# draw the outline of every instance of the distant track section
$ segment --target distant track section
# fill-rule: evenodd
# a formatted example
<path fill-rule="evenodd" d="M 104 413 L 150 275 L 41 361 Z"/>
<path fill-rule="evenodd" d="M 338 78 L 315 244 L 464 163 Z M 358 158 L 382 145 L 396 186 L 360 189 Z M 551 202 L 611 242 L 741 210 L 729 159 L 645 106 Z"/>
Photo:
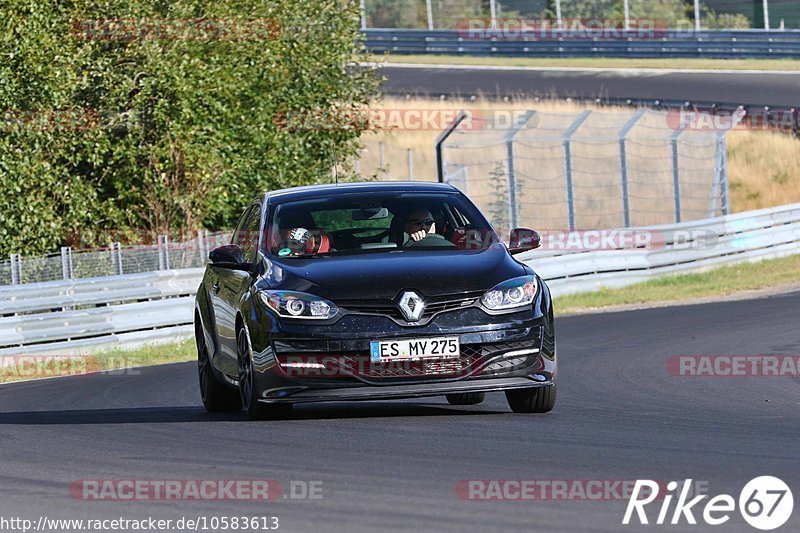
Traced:
<path fill-rule="evenodd" d="M 390 64 L 381 68 L 381 74 L 387 78 L 382 87 L 384 94 L 393 95 L 463 96 L 482 95 L 490 98 L 519 96 L 549 98 L 601 99 L 615 102 L 621 100 L 712 102 L 751 106 L 800 107 L 800 72 L 743 71 L 685 71 L 646 69 L 571 69 L 494 67 Z"/>

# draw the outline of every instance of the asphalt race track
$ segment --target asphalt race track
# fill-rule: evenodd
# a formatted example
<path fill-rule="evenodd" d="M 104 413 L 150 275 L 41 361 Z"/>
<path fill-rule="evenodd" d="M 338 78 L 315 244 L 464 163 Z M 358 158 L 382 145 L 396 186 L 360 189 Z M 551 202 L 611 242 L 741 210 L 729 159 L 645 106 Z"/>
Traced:
<path fill-rule="evenodd" d="M 628 501 L 465 501 L 455 494 L 458 480 L 683 480 L 687 478 L 707 482 L 708 493 L 738 495 L 746 481 L 764 474 L 783 478 L 800 498 L 800 381 L 795 377 L 676 377 L 666 372 L 669 355 L 800 354 L 800 292 L 765 299 L 570 317 L 557 319 L 560 365 L 560 392 L 555 411 L 545 415 L 512 415 L 501 393 L 490 394 L 483 405 L 453 408 L 437 397 L 431 400 L 302 406 L 288 421 L 250 422 L 242 415 L 208 415 L 200 405 L 193 362 L 138 370 L 132 375 L 97 374 L 0 386 L 0 516 L 67 518 L 170 518 L 205 516 L 278 516 L 282 531 L 366 531 L 381 528 L 422 531 L 640 531 L 645 527 L 620 525 Z M 69 483 L 84 479 L 275 479 L 286 495 L 291 481 L 322 482 L 322 499 L 261 501 L 87 501 L 69 496 Z M 649 526 L 646 530 L 753 531 L 736 511 L 725 526 Z M 798 508 L 781 531 L 797 531 L 800 524 Z M 654 522 L 659 507 L 651 507 L 648 516 Z"/>
<path fill-rule="evenodd" d="M 385 93 L 396 95 L 413 94 L 470 96 L 480 94 L 496 97 L 523 95 L 545 97 L 567 97 L 588 99 L 613 97 L 617 98 L 675 100 L 792 107 L 800 105 L 800 73 L 750 72 L 693 72 L 659 71 L 654 69 L 620 70 L 574 69 L 561 71 L 553 69 L 506 69 L 498 70 L 475 67 L 455 69 L 432 66 L 428 68 L 389 66 L 381 68 L 381 74 L 387 78 L 381 87 Z"/>

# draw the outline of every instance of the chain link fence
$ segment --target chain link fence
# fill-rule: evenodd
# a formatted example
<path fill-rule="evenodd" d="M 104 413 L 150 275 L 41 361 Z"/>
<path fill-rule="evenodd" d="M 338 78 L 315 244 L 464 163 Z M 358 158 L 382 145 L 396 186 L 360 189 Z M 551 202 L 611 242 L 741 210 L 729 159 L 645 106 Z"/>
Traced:
<path fill-rule="evenodd" d="M 87 250 L 73 250 L 68 247 L 62 247 L 60 252 L 43 256 L 27 256 L 20 254 L 14 254 L 7 260 L 0 261 L 0 285 L 43 282 L 57 280 L 122 275 L 163 270 L 202 267 L 206 264 L 209 251 L 229 242 L 231 233 L 202 231 L 194 238 L 172 243 L 166 235 L 159 236 L 156 244 L 150 245 L 124 246 L 119 243 L 112 243 L 108 248 Z"/>
<path fill-rule="evenodd" d="M 729 214 L 725 136 L 728 130 L 698 127 L 703 121 L 691 120 L 666 112 L 639 109 L 628 112 L 579 111 L 572 113 L 543 113 L 532 110 L 520 114 L 512 127 L 495 128 L 491 121 L 469 116 L 441 143 L 443 178 L 469 195 L 502 234 L 514 227 L 569 230 L 630 227 L 681 222 Z"/>

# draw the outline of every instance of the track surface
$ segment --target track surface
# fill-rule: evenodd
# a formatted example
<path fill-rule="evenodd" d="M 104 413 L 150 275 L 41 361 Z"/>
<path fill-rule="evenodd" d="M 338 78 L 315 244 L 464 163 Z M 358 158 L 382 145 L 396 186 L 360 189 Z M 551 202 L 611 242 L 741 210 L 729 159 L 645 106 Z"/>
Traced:
<path fill-rule="evenodd" d="M 547 69 L 493 70 L 476 67 L 466 69 L 432 68 L 384 67 L 380 72 L 388 78 L 381 87 L 388 94 L 473 95 L 480 93 L 490 96 L 500 96 L 524 94 L 529 96 L 586 98 L 609 97 L 641 99 L 682 100 L 770 106 L 800 106 L 800 73 L 673 72 L 660 72 L 656 70 L 621 71 L 609 70 L 600 72 L 592 70 L 559 72 Z"/>
<path fill-rule="evenodd" d="M 793 378 L 743 378 L 673 377 L 666 372 L 665 361 L 673 354 L 800 354 L 800 292 L 757 300 L 572 317 L 557 319 L 560 365 L 559 399 L 555 411 L 546 415 L 511 414 L 501 394 L 490 394 L 482 406 L 452 407 L 439 400 L 303 406 L 290 421 L 250 422 L 240 415 L 211 416 L 199 404 L 194 364 L 187 363 L 142 369 L 139 375 L 92 375 L 0 386 L 0 516 L 83 518 L 278 515 L 283 531 L 366 531 L 380 528 L 423 531 L 638 531 L 646 528 L 620 525 L 626 501 L 491 502 L 459 500 L 454 489 L 459 479 L 625 480 L 643 478 L 667 480 L 691 478 L 708 481 L 710 494 L 729 493 L 737 497 L 744 484 L 754 476 L 778 475 L 794 489 L 795 513 L 781 532 L 800 528 L 800 409 L 800 382 Z M 323 500 L 266 502 L 91 502 L 70 498 L 67 485 L 75 479 L 278 479 L 285 487 L 290 480 L 322 480 Z M 752 531 L 737 513 L 729 523 L 718 528 L 651 526 L 646 530 Z"/>

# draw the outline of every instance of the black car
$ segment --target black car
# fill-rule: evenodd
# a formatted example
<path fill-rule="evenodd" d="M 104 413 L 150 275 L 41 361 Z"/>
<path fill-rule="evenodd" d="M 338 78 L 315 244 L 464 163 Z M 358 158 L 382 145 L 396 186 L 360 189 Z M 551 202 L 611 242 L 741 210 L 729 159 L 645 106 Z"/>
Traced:
<path fill-rule="evenodd" d="M 285 415 L 294 403 L 306 402 L 412 398 L 444 394 L 452 405 L 480 404 L 486 392 L 503 390 L 514 412 L 548 412 L 556 400 L 556 355 L 552 305 L 549 289 L 530 267 L 512 258 L 513 254 L 539 247 L 539 235 L 532 230 L 514 229 L 507 247 L 472 202 L 454 186 L 435 183 L 364 183 L 305 187 L 270 192 L 254 200 L 241 217 L 230 244 L 214 249 L 197 295 L 194 315 L 201 397 L 208 411 L 245 410 L 253 419 Z"/>

